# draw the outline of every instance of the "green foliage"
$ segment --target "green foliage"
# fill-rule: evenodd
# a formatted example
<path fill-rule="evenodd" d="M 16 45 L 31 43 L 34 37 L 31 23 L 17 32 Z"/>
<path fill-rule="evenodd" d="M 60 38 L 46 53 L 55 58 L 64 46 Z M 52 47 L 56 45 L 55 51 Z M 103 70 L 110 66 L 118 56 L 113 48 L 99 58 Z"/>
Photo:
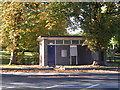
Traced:
<path fill-rule="evenodd" d="M 80 22 L 81 27 L 84 31 L 84 34 L 86 39 L 84 43 L 85 44 L 87 44 L 89 49 L 95 51 L 100 51 L 106 49 L 111 38 L 112 37 L 116 34 L 119 29 L 119 25 L 118 25 L 120 21 L 118 10 L 119 10 L 119 4 L 114 2 L 78 2 L 80 3 L 77 2 L 73 3 L 67 3 L 67 5 L 65 5 L 69 8 L 68 11 L 69 11 L 68 13 L 70 17 L 73 16 Z"/>
<path fill-rule="evenodd" d="M 62 10 L 58 7 L 58 3 L 43 3 L 39 2 L 33 3 L 28 3 L 10 2 L 4 2 L 2 5 L 2 23 L 3 21 L 2 28 L 2 32 L 1 30 L 2 36 L 2 41 L 1 41 L 3 45 L 6 45 L 8 49 L 12 49 L 12 50 L 16 49 L 31 50 L 35 50 L 37 49 L 36 45 L 37 46 L 36 38 L 40 35 L 63 35 L 66 33 L 65 26 L 66 28 L 65 22 L 66 24 L 66 18 L 64 14 L 59 11 Z M 32 40 L 32 44 L 31 42 Z"/>
<path fill-rule="evenodd" d="M 1 31 L 2 37 L 1 41 L 2 45 L 7 46 L 7 49 L 9 49 L 9 51 L 12 51 L 19 48 L 19 44 L 18 42 L 20 37 L 21 37 L 20 33 L 24 31 L 20 28 L 21 24 L 20 22 L 22 21 L 22 18 L 24 14 L 24 6 L 23 8 L 22 3 L 16 3 L 16 4 L 12 2 L 10 3 L 4 3 L 3 1 L 2 8 L 2 29 Z"/>
<path fill-rule="evenodd" d="M 66 19 L 67 19 L 64 14 L 64 13 L 59 12 L 61 11 L 61 9 L 58 4 L 61 4 L 59 3 L 51 3 L 33 2 L 23 2 L 25 3 L 19 2 L 4 2 L 0 5 L 2 5 L 2 15 L 1 13 L 2 25 L 1 34 L 2 38 L 0 42 L 1 42 L 2 46 L 7 47 L 7 51 L 8 50 L 12 52 L 17 51 L 26 51 L 24 50 L 37 51 L 38 53 L 38 43 L 36 40 L 36 38 L 40 35 L 62 35 L 66 34 L 66 29 L 65 31 L 66 23 Z M 19 55 L 19 53 L 17 53 L 18 55 L 18 59 L 20 57 L 22 57 L 22 55 Z"/>

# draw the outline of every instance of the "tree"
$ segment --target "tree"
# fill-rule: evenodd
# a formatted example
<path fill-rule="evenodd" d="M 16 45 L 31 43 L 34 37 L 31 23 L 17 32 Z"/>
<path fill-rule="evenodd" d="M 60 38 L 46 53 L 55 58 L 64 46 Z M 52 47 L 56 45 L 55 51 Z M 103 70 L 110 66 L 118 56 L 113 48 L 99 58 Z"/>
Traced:
<path fill-rule="evenodd" d="M 2 28 L 1 32 L 2 36 L 1 43 L 6 46 L 7 46 L 7 48 L 10 52 L 11 50 L 11 57 L 12 63 L 17 63 L 16 61 L 18 57 L 17 58 L 18 50 L 20 45 L 19 42 L 20 37 L 21 39 L 21 34 L 20 34 L 23 30 L 19 27 L 21 27 L 21 23 L 24 17 L 24 7 L 22 3 L 7 2 L 6 4 L 6 2 L 4 3 L 3 1 L 2 6 Z"/>
<path fill-rule="evenodd" d="M 68 14 L 70 17 L 73 16 L 77 19 L 80 23 L 81 28 L 84 30 L 85 41 L 84 44 L 87 44 L 89 49 L 92 51 L 99 52 L 100 60 L 103 65 L 104 63 L 104 56 L 105 52 L 104 52 L 107 48 L 109 42 L 112 36 L 113 37 L 117 31 L 118 29 L 119 31 L 119 25 L 118 25 L 120 21 L 119 16 L 118 9 L 119 11 L 119 4 L 116 2 L 82 2 L 76 3 L 76 2 L 74 3 L 68 3 L 67 2 L 66 7 L 70 8 L 68 10 Z"/>
<path fill-rule="evenodd" d="M 114 52 L 117 51 L 115 52 L 120 52 L 120 30 L 117 30 L 116 34 L 112 37 L 109 43 L 109 49 L 114 50 Z"/>
<path fill-rule="evenodd" d="M 2 29 L 1 31 L 2 37 L 1 41 L 2 45 L 7 47 L 7 51 L 8 49 L 11 53 L 11 60 L 10 64 L 16 64 L 18 59 L 18 52 L 20 51 L 31 50 L 33 51 L 38 50 L 38 43 L 36 42 L 36 38 L 40 35 L 62 35 L 66 33 L 65 26 L 66 28 L 65 22 L 66 24 L 66 19 L 65 15 L 59 12 L 61 10 L 55 10 L 58 8 L 54 8 L 57 6 L 57 3 L 46 3 L 38 2 L 34 3 L 28 2 L 30 3 L 10 2 L 3 2 L 2 5 Z M 64 27 L 63 28 L 59 29 L 60 27 Z"/>

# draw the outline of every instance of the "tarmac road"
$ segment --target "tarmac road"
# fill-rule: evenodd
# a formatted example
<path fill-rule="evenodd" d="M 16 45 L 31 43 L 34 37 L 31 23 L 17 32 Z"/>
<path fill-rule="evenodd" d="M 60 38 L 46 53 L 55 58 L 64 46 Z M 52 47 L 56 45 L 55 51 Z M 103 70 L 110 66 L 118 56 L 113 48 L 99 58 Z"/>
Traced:
<path fill-rule="evenodd" d="M 72 90 L 78 90 L 83 89 L 85 90 L 90 88 L 94 89 L 97 88 L 101 88 L 107 90 L 119 90 L 120 88 L 120 81 L 119 77 L 120 73 L 12 73 L 2 73 L 2 87 L 1 85 L 2 90 L 16 90 L 16 89 L 29 90 L 38 89 L 38 90 L 42 89 L 55 90 L 61 90 L 65 89 Z M 15 89 L 13 89 L 14 87 Z M 30 89 L 27 89 L 28 88 Z"/>

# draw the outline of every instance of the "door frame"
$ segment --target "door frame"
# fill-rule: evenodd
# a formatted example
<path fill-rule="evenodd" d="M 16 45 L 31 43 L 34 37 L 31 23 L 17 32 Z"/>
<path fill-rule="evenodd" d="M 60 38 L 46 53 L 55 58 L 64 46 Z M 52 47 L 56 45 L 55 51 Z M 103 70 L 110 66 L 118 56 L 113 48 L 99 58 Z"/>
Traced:
<path fill-rule="evenodd" d="M 71 56 L 72 58 L 71 53 L 71 47 L 75 47 L 76 49 L 77 50 L 78 50 L 77 47 L 77 45 L 70 45 L 70 65 L 72 65 L 72 60 Z M 76 65 L 78 65 L 78 51 L 76 51 L 77 55 L 76 56 Z"/>

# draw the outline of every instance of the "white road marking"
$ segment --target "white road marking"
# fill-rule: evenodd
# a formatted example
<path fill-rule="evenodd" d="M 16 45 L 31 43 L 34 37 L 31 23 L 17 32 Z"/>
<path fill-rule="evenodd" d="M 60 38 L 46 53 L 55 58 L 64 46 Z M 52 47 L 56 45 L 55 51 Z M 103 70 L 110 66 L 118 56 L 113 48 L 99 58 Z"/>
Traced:
<path fill-rule="evenodd" d="M 99 86 L 101 84 L 97 84 L 93 85 L 86 88 L 92 88 L 96 86 Z"/>
<path fill-rule="evenodd" d="M 56 87 L 67 88 L 71 86 L 75 86 L 72 84 L 57 84 L 59 85 L 55 85 L 47 87 L 45 88 L 52 88 Z"/>
<path fill-rule="evenodd" d="M 54 86 L 46 87 L 47 88 L 51 88 L 56 87 L 61 85 L 52 85 Z"/>

